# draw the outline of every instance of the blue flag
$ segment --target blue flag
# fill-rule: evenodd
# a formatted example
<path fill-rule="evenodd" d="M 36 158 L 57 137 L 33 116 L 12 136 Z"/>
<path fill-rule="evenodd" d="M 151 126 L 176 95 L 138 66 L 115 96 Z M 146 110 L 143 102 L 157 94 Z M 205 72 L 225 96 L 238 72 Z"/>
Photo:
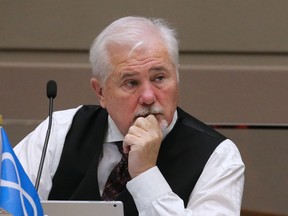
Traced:
<path fill-rule="evenodd" d="M 4 209 L 10 213 L 14 216 L 43 216 L 43 211 L 38 194 L 35 188 L 25 172 L 13 150 L 10 144 L 7 136 L 3 128 L 0 126 L 1 133 L 0 136 L 0 186 L 0 208 Z"/>

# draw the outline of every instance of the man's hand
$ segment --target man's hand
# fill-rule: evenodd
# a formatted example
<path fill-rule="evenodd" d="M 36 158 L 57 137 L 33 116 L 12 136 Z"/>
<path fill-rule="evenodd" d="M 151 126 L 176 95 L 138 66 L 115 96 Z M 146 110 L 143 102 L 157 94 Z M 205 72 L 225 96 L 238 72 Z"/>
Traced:
<path fill-rule="evenodd" d="M 130 127 L 128 132 L 124 139 L 123 146 L 125 154 L 129 152 L 128 162 L 128 166 L 129 172 L 132 178 L 137 176 L 149 169 L 155 166 L 163 136 L 162 133 L 161 128 L 155 116 L 154 115 L 150 115 L 146 117 L 139 117 L 131 127 Z"/>

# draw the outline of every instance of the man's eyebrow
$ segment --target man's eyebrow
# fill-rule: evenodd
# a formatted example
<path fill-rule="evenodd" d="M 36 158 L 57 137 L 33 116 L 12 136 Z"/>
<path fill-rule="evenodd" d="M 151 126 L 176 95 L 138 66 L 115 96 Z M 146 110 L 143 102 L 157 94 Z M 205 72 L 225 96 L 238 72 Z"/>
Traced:
<path fill-rule="evenodd" d="M 136 76 L 140 73 L 136 71 L 123 71 L 122 73 L 121 71 L 120 80 L 122 80 L 132 77 Z M 154 66 L 149 69 L 149 73 L 160 72 L 162 71 L 165 72 L 169 71 L 166 67 L 162 66 Z"/>

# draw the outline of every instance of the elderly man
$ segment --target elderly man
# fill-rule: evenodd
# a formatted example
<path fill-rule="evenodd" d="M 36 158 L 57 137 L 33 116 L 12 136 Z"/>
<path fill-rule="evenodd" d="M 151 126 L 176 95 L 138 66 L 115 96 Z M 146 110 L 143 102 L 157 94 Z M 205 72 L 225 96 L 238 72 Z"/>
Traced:
<path fill-rule="evenodd" d="M 53 116 L 53 123 L 49 145 L 39 190 L 42 199 L 61 200 L 121 200 L 124 204 L 125 215 L 138 215 L 147 216 L 160 215 L 167 216 L 200 215 L 204 216 L 223 215 L 231 216 L 240 214 L 240 210 L 244 183 L 244 166 L 239 151 L 233 142 L 182 110 L 178 106 L 179 83 L 178 66 L 178 43 L 175 36 L 175 32 L 162 21 L 140 17 L 125 17 L 117 20 L 104 29 L 91 46 L 90 59 L 93 71 L 91 85 L 100 105 L 84 105 L 74 109 L 55 112 Z M 31 180 L 35 181 L 47 127 L 47 119 L 14 148 Z"/>

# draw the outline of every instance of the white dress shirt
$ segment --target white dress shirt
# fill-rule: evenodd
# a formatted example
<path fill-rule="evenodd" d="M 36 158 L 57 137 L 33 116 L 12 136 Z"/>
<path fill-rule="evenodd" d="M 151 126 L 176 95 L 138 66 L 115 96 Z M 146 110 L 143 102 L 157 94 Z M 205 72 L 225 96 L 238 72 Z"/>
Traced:
<path fill-rule="evenodd" d="M 138 176 L 127 183 L 127 188 L 133 197 L 140 216 L 182 216 L 186 215 L 197 216 L 212 216 L 223 215 L 232 216 L 240 215 L 240 211 L 244 182 L 244 166 L 239 152 L 236 146 L 231 140 L 227 139 L 220 144 L 215 150 L 208 161 L 190 196 L 186 209 L 182 200 L 173 192 L 159 170 L 156 166 Z M 74 116 L 79 108 L 55 112 L 53 115 L 53 126 L 46 156 L 39 188 L 39 194 L 42 199 L 47 199 L 52 187 L 52 180 L 57 169 L 60 159 L 66 135 L 70 128 Z M 31 133 L 20 142 L 14 149 L 15 152 L 32 182 L 35 182 L 42 150 L 48 123 L 47 118 Z M 102 193 L 107 179 L 111 171 L 120 160 L 121 156 L 114 142 L 123 140 L 123 137 L 110 117 L 108 119 L 108 128 L 103 147 L 103 154 L 100 160 L 98 169 L 99 185 L 100 193 Z M 168 132 L 174 125 L 177 119 L 177 113 L 175 113 L 173 121 L 169 127 Z"/>

